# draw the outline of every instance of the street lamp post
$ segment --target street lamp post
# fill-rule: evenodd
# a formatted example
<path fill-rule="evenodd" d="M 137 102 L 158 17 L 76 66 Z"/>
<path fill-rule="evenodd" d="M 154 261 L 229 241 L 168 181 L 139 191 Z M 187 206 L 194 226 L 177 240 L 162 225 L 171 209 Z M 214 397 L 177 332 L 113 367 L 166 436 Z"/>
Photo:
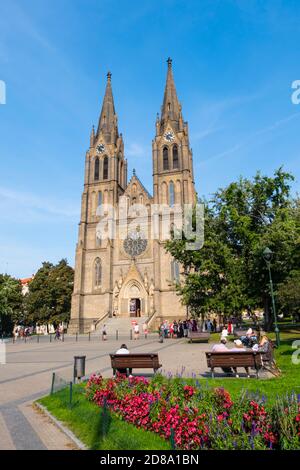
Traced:
<path fill-rule="evenodd" d="M 188 268 L 187 266 L 184 266 L 184 273 L 185 277 L 187 277 L 189 273 Z M 186 320 L 188 320 L 189 316 L 189 307 L 187 303 L 186 308 Z"/>
<path fill-rule="evenodd" d="M 267 247 L 264 251 L 263 254 L 264 259 L 266 262 L 269 274 L 270 287 L 271 293 L 272 303 L 272 307 L 274 318 L 275 331 L 277 348 L 278 347 L 280 346 L 280 334 L 278 326 L 277 319 L 274 294 L 273 288 L 273 284 L 271 272 L 271 261 L 273 256 L 273 252 Z"/>

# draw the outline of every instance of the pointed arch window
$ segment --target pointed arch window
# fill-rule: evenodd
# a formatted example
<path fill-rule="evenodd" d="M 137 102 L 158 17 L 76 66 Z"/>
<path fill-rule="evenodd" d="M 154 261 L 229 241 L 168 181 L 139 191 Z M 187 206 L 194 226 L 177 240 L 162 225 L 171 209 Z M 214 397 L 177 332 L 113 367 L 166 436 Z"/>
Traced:
<path fill-rule="evenodd" d="M 172 281 L 176 282 L 177 284 L 180 280 L 180 273 L 179 264 L 176 260 L 172 260 L 171 263 L 171 277 Z"/>
<path fill-rule="evenodd" d="M 163 170 L 168 170 L 169 168 L 169 154 L 168 147 L 164 147 L 163 150 Z"/>
<path fill-rule="evenodd" d="M 175 197 L 174 184 L 172 180 L 169 184 L 169 204 L 172 208 L 174 206 L 175 202 Z"/>
<path fill-rule="evenodd" d="M 97 206 L 100 207 L 102 205 L 103 199 L 102 193 L 100 190 L 98 193 L 98 199 L 97 203 L 98 202 Z"/>
<path fill-rule="evenodd" d="M 97 181 L 99 180 L 99 158 L 97 157 L 95 161 L 94 172 L 94 180 Z"/>
<path fill-rule="evenodd" d="M 108 158 L 109 157 L 105 156 L 103 162 L 103 179 L 106 180 L 108 179 Z"/>
<path fill-rule="evenodd" d="M 95 278 L 95 287 L 97 288 L 101 286 L 102 276 L 102 269 L 100 257 L 95 260 L 94 268 Z"/>
<path fill-rule="evenodd" d="M 178 169 L 179 167 L 178 150 L 178 146 L 175 144 L 173 147 L 173 151 L 172 149 L 173 155 L 173 169 Z"/>

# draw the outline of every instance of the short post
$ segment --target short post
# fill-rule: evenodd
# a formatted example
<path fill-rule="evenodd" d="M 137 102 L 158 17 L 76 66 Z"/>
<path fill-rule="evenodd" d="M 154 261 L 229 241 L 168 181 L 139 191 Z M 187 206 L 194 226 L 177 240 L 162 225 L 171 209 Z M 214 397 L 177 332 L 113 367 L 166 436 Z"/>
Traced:
<path fill-rule="evenodd" d="M 91 338 L 91 333 L 89 331 L 88 336 L 89 340 L 88 338 L 89 342 Z"/>
<path fill-rule="evenodd" d="M 50 333 L 49 338 L 51 344 L 52 341 L 52 333 Z"/>
<path fill-rule="evenodd" d="M 72 404 L 73 388 L 73 385 L 71 380 L 69 383 L 69 404 L 70 408 Z"/>
<path fill-rule="evenodd" d="M 175 442 L 175 435 L 174 430 L 175 429 L 171 428 L 170 433 L 170 439 L 171 449 L 174 450 L 176 449 Z"/>
<path fill-rule="evenodd" d="M 85 364 L 86 356 L 74 356 L 74 361 L 73 380 L 74 384 L 76 380 L 76 379 L 80 379 L 85 376 Z"/>
<path fill-rule="evenodd" d="M 76 343 L 78 340 L 78 332 L 76 332 Z"/>
<path fill-rule="evenodd" d="M 62 342 L 64 342 L 64 332 L 63 330 L 62 337 Z"/>
<path fill-rule="evenodd" d="M 27 340 L 26 336 L 25 334 L 24 341 L 25 345 Z"/>
<path fill-rule="evenodd" d="M 130 331 L 130 340 L 132 340 L 132 328 Z"/>
<path fill-rule="evenodd" d="M 37 343 L 39 343 L 39 334 L 37 334 Z"/>
<path fill-rule="evenodd" d="M 116 330 L 116 340 L 118 340 L 118 330 Z"/>
<path fill-rule="evenodd" d="M 108 428 L 109 422 L 109 413 L 107 404 L 107 400 L 105 397 L 103 402 L 102 417 L 102 435 L 103 437 L 107 435 Z"/>
<path fill-rule="evenodd" d="M 52 395 L 54 391 L 55 375 L 54 371 L 52 374 L 51 390 L 50 394 Z"/>

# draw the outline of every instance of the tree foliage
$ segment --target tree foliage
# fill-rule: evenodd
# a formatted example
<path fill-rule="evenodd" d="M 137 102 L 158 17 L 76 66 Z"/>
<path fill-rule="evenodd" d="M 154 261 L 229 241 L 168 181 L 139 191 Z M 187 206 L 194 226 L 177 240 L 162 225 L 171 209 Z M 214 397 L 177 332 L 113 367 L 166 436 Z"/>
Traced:
<path fill-rule="evenodd" d="M 11 333 L 14 323 L 19 321 L 23 319 L 23 302 L 22 289 L 21 282 L 7 274 L 0 274 L 0 333 Z"/>
<path fill-rule="evenodd" d="M 203 248 L 198 251 L 185 251 L 185 239 L 179 240 L 173 239 L 167 243 L 166 248 L 183 266 L 187 275 L 184 283 L 177 286 L 178 293 L 182 296 L 183 303 L 188 304 L 196 314 L 212 311 L 233 315 L 240 313 L 245 309 L 265 308 L 266 322 L 270 327 L 272 320 L 270 309 L 270 299 L 268 274 L 262 252 L 267 245 L 274 253 L 272 264 L 272 275 L 275 286 L 285 280 L 293 269 L 299 269 L 300 211 L 299 201 L 293 201 L 290 192 L 290 185 L 294 177 L 279 167 L 273 177 L 263 176 L 258 172 L 252 180 L 242 178 L 217 191 L 209 201 L 205 203 L 205 240 Z"/>
<path fill-rule="evenodd" d="M 48 262 L 44 262 L 29 285 L 29 291 L 25 299 L 26 308 L 28 320 L 35 323 L 42 324 L 52 323 L 55 325 L 63 321 L 67 322 L 70 318 L 71 302 L 71 297 L 73 289 L 74 275 L 74 269 L 68 265 L 67 260 L 63 259 L 56 266 Z"/>

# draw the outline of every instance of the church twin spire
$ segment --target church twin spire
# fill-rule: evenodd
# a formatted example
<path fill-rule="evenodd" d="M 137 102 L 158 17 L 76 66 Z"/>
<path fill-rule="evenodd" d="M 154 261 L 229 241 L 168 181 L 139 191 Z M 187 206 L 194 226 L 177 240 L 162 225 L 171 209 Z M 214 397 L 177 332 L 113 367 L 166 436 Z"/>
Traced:
<path fill-rule="evenodd" d="M 111 83 L 111 77 L 112 75 L 109 71 L 107 74 L 107 83 L 100 116 L 98 125 L 97 134 L 98 136 L 102 132 L 107 143 L 112 143 L 118 136 L 117 116 L 115 110 L 114 102 Z"/>
<path fill-rule="evenodd" d="M 172 69 L 172 59 L 168 58 L 167 62 L 168 66 L 166 83 L 165 87 L 163 103 L 161 110 L 161 117 L 160 121 L 163 128 L 169 120 L 175 130 L 178 130 L 179 122 L 181 115 L 181 106 L 178 100 Z"/>
<path fill-rule="evenodd" d="M 156 118 L 159 125 L 160 132 L 161 134 L 169 121 L 175 131 L 179 131 L 183 124 L 181 109 L 181 106 L 178 99 L 172 69 L 172 59 L 168 58 L 167 62 L 168 66 L 166 82 L 162 107 L 161 108 L 161 116 Z M 107 76 L 107 83 L 97 130 L 97 136 L 102 132 L 105 140 L 107 143 L 111 143 L 118 138 L 117 116 L 115 110 L 114 102 L 111 83 L 111 78 L 112 74 L 108 71 Z"/>

